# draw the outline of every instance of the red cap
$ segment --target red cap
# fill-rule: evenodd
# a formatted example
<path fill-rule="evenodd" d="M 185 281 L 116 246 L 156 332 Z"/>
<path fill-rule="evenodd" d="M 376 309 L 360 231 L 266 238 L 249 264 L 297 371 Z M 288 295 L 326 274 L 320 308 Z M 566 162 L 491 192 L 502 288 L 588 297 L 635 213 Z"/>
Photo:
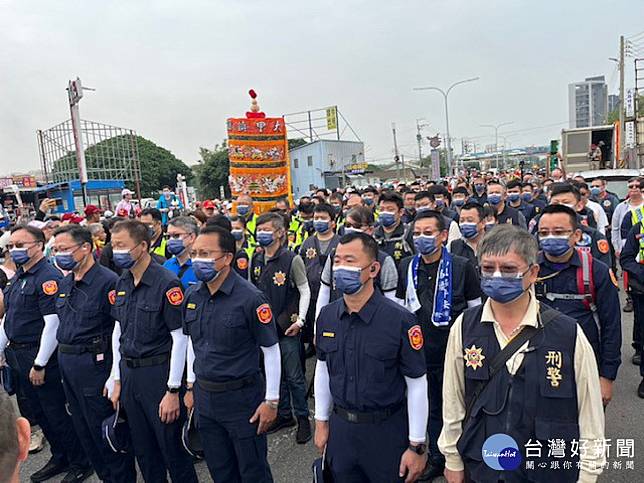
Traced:
<path fill-rule="evenodd" d="M 84 218 L 80 216 L 70 212 L 71 213 L 66 213 L 62 216 L 62 220 L 63 222 L 67 222 L 75 224 L 80 224 L 84 219 Z"/>
<path fill-rule="evenodd" d="M 96 205 L 90 204 L 84 208 L 84 213 L 86 217 L 88 217 L 100 212 L 100 210 Z"/>
<path fill-rule="evenodd" d="M 205 209 L 214 209 L 215 207 L 215 205 L 213 201 L 211 200 L 205 200 L 203 203 L 202 207 Z"/>

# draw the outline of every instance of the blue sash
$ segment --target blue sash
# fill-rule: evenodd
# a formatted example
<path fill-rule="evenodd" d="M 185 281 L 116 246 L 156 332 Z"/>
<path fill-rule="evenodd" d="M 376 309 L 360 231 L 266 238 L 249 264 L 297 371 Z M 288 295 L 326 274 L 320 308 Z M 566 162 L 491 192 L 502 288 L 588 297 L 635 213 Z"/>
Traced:
<path fill-rule="evenodd" d="M 452 254 L 443 246 L 436 282 L 434 297 L 434 305 L 431 319 L 433 324 L 438 327 L 449 325 L 451 318 L 452 294 Z M 417 274 L 421 256 L 417 254 L 412 259 L 409 266 L 405 306 L 411 311 L 415 312 L 421 307 L 416 293 L 418 286 L 418 278 Z"/>

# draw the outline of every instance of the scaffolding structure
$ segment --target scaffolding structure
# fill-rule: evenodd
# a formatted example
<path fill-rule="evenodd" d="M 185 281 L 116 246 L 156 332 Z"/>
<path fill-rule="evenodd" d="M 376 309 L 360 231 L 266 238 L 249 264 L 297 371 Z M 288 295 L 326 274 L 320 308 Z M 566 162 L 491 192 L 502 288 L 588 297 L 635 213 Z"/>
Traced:
<path fill-rule="evenodd" d="M 81 136 L 86 158 L 87 176 L 89 180 L 121 180 L 134 183 L 137 196 L 140 199 L 140 180 L 141 176 L 136 133 L 132 130 L 87 120 L 80 120 Z M 42 171 L 48 183 L 66 182 L 79 179 L 79 169 L 77 160 L 72 121 L 69 119 L 49 129 L 37 131 L 38 141 Z"/>
<path fill-rule="evenodd" d="M 329 107 L 316 109 L 287 114 L 283 115 L 290 139 L 295 138 L 300 138 L 305 139 L 309 142 L 324 139 L 335 139 L 340 140 L 351 134 L 350 138 L 353 138 L 360 143 L 362 141 L 337 106 L 331 106 Z"/>

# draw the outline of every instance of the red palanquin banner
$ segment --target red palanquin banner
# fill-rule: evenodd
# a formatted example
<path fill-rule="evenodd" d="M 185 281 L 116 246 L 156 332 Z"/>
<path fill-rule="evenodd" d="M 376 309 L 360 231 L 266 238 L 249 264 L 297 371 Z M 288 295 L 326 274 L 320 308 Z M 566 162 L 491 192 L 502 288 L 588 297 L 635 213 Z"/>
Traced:
<path fill-rule="evenodd" d="M 291 182 L 290 178 L 288 144 L 285 124 L 283 118 L 229 118 L 227 122 L 228 140 L 228 153 L 230 164 L 229 187 L 234 198 L 242 194 L 249 194 L 254 198 L 255 212 L 260 213 L 271 209 L 277 200 L 284 197 L 291 198 Z"/>

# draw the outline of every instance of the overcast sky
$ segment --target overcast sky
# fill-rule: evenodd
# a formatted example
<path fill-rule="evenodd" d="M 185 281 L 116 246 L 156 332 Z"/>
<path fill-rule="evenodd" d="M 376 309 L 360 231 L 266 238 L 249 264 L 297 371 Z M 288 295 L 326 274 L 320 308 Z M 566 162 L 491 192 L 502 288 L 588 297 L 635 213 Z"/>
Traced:
<path fill-rule="evenodd" d="M 211 147 L 225 138 L 225 118 L 243 115 L 249 105 L 248 88 L 257 90 L 261 108 L 270 116 L 337 104 L 366 145 L 366 160 L 384 159 L 392 156 L 391 122 L 397 122 L 400 150 L 410 158 L 417 154 L 415 120 L 424 117 L 431 125 L 425 135 L 446 130 L 442 95 L 436 92 L 412 92 L 412 86 L 446 86 L 455 81 L 479 75 L 479 81 L 454 88 L 450 97 L 450 129 L 458 153 L 462 136 L 473 138 L 482 146 L 494 143 L 492 131 L 479 125 L 513 121 L 512 125 L 502 129 L 513 147 L 546 143 L 568 125 L 567 83 L 595 75 L 606 75 L 610 93 L 617 93 L 618 77 L 614 63 L 607 58 L 617 56 L 619 34 L 634 35 L 644 30 L 644 1 L 626 0 L 611 3 L 583 0 L 550 1 L 474 0 L 344 0 L 138 1 L 0 0 L 0 174 L 36 169 L 39 164 L 35 131 L 60 123 L 69 116 L 65 89 L 69 79 L 77 77 L 98 91 L 87 93 L 81 104 L 82 118 L 129 128 L 167 148 L 189 165 L 198 160 L 198 147 Z M 627 59 L 627 86 L 633 82 L 633 59 Z"/>

